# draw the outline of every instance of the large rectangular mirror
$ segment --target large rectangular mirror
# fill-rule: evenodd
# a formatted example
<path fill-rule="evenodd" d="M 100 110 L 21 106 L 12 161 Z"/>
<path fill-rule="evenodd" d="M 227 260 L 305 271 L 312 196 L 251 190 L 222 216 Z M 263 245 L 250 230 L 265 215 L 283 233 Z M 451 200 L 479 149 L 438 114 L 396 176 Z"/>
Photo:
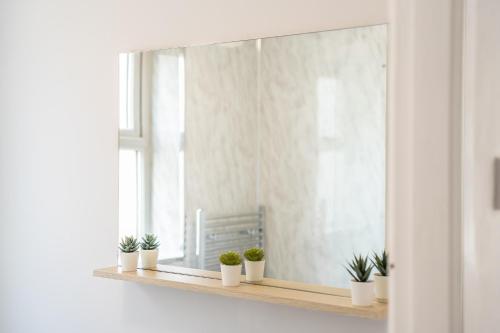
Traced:
<path fill-rule="evenodd" d="M 120 110 L 119 195 L 120 237 L 153 232 L 160 237 L 160 263 L 219 271 L 218 255 L 225 250 L 243 251 L 252 246 L 264 247 L 266 254 L 266 277 L 347 288 L 350 278 L 343 266 L 353 253 L 367 254 L 385 249 L 386 156 L 386 58 L 387 48 L 386 25 L 373 26 L 217 44 L 120 54 Z"/>

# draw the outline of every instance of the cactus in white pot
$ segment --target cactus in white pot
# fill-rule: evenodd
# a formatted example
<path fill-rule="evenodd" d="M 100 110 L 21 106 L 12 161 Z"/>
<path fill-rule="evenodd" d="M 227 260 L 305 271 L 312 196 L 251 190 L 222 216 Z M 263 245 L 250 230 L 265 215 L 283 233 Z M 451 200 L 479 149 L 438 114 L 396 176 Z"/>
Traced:
<path fill-rule="evenodd" d="M 145 234 L 142 238 L 140 245 L 141 248 L 140 253 L 142 268 L 148 269 L 151 268 L 155 268 L 157 264 L 159 252 L 158 248 L 160 244 L 157 239 L 157 237 L 153 234 Z"/>
<path fill-rule="evenodd" d="M 138 255 L 139 243 L 134 236 L 126 236 L 120 240 L 122 241 L 119 243 L 121 267 L 122 271 L 135 271 L 137 268 L 139 253 Z"/>
<path fill-rule="evenodd" d="M 223 286 L 233 287 L 234 286 L 239 286 L 240 282 L 241 272 L 242 267 L 241 260 L 239 253 L 232 251 L 228 251 L 220 255 L 219 259 L 221 267 L 222 283 Z"/>
<path fill-rule="evenodd" d="M 388 299 L 388 278 L 389 280 L 388 271 L 388 253 L 384 250 L 381 255 L 374 253 L 371 261 L 374 266 L 378 272 L 374 274 L 375 286 L 375 293 L 377 301 L 383 303 L 387 303 Z"/>
<path fill-rule="evenodd" d="M 370 306 L 374 299 L 373 281 L 369 279 L 373 268 L 373 265 L 369 263 L 368 256 L 364 257 L 360 255 L 358 256 L 354 255 L 354 257 L 352 261 L 348 263 L 347 271 L 352 277 L 351 284 L 352 304 L 356 306 Z"/>
<path fill-rule="evenodd" d="M 264 270 L 265 267 L 264 250 L 260 248 L 255 247 L 248 249 L 244 252 L 246 280 L 250 282 L 258 282 L 263 280 Z"/>

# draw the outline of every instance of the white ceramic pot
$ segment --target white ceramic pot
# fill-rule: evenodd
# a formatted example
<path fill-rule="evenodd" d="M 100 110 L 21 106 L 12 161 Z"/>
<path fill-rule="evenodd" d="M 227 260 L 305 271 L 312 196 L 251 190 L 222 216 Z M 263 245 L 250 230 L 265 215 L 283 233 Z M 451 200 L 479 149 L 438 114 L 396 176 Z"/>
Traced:
<path fill-rule="evenodd" d="M 373 281 L 363 282 L 358 282 L 351 280 L 351 288 L 352 304 L 356 306 L 369 306 L 373 304 L 374 298 L 374 285 Z"/>
<path fill-rule="evenodd" d="M 121 270 L 125 272 L 126 271 L 135 271 L 137 268 L 139 253 L 138 251 L 130 253 L 120 252 Z"/>
<path fill-rule="evenodd" d="M 235 286 L 239 286 L 240 282 L 241 272 L 242 266 L 241 264 L 237 265 L 227 265 L 221 264 L 222 285 L 230 287 Z"/>
<path fill-rule="evenodd" d="M 389 277 L 387 276 L 383 276 L 378 273 L 374 275 L 375 287 L 375 294 L 377 301 L 381 302 L 382 303 L 387 303 L 388 297 L 388 281 Z"/>
<path fill-rule="evenodd" d="M 253 261 L 245 260 L 245 264 L 246 280 L 250 282 L 257 282 L 262 281 L 264 276 L 265 260 L 257 261 Z"/>
<path fill-rule="evenodd" d="M 157 265 L 159 250 L 158 249 L 150 250 L 142 250 L 141 248 L 140 252 L 141 262 L 142 268 L 155 268 Z"/>

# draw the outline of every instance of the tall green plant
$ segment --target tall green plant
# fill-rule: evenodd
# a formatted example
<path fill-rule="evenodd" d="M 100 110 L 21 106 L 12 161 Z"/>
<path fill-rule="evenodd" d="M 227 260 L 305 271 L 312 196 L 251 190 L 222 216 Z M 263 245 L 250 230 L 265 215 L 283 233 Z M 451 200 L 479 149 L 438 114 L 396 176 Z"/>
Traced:
<path fill-rule="evenodd" d="M 388 274 L 388 255 L 386 251 L 384 250 L 382 254 L 380 256 L 376 253 L 374 251 L 373 256 L 373 257 L 374 258 L 370 259 L 372 263 L 380 274 L 380 275 L 385 276 L 389 275 Z"/>
<path fill-rule="evenodd" d="M 354 259 L 348 263 L 348 267 L 346 266 L 348 272 L 353 278 L 357 282 L 368 282 L 373 266 L 372 264 L 369 264 L 368 256 L 364 257 L 360 255 L 358 256 L 354 255 Z"/>
<path fill-rule="evenodd" d="M 139 243 L 137 239 L 133 236 L 125 236 L 125 237 L 121 239 L 119 246 L 120 251 L 126 253 L 132 253 L 137 251 L 139 247 Z"/>

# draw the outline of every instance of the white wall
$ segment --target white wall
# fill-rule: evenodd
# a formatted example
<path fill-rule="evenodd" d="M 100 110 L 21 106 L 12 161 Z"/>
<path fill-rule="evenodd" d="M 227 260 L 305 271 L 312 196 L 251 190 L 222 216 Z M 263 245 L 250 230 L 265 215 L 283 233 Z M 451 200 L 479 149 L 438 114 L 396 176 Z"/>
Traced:
<path fill-rule="evenodd" d="M 118 53 L 126 50 L 175 46 L 181 44 L 204 43 L 386 22 L 386 1 L 341 0 L 295 1 L 205 1 L 199 0 L 165 1 L 34 1 L 13 0 L 0 3 L 0 332 L 131 332 L 137 330 L 180 332 L 229 332 L 226 318 L 233 318 L 240 332 L 281 330 L 291 332 L 384 332 L 386 323 L 342 317 L 320 312 L 311 312 L 280 306 L 91 278 L 92 268 L 114 264 L 118 231 L 117 204 Z"/>
<path fill-rule="evenodd" d="M 461 250 L 455 241 L 460 225 L 460 107 L 461 15 L 460 0 L 391 0 L 390 4 L 391 14 L 391 39 L 389 92 L 390 98 L 389 116 L 388 199 L 389 249 L 391 264 L 395 265 L 391 272 L 392 277 L 389 328 L 391 332 L 439 333 L 458 332 L 456 324 L 460 315 L 455 303 L 460 292 L 459 283 L 460 271 L 456 262 Z"/>
<path fill-rule="evenodd" d="M 493 175 L 493 159 L 500 156 L 500 102 L 498 98 L 500 91 L 500 2 L 496 0 L 470 0 L 468 4 L 466 39 L 467 52 L 466 56 L 465 99 L 465 140 L 466 144 L 465 167 L 466 182 L 465 189 L 464 261 L 464 333 L 485 332 L 497 332 L 500 326 L 498 299 L 500 299 L 500 267 L 499 263 L 500 243 L 500 211 L 493 209 L 494 180 Z"/>

